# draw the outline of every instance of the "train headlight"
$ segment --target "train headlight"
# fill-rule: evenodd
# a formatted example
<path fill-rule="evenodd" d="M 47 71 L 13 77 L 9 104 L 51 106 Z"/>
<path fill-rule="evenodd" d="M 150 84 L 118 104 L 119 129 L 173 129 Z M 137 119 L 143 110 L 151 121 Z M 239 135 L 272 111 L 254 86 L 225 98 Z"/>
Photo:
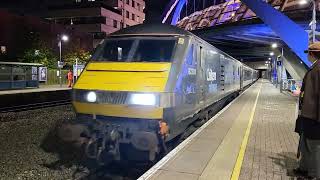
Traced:
<path fill-rule="evenodd" d="M 96 102 L 97 98 L 97 96 L 95 92 L 92 91 L 88 93 L 86 99 L 87 97 L 87 101 L 92 103 L 95 102 Z"/>
<path fill-rule="evenodd" d="M 155 94 L 144 94 L 140 93 L 142 94 L 131 94 L 130 99 L 130 104 L 141 105 L 156 105 L 156 98 Z"/>

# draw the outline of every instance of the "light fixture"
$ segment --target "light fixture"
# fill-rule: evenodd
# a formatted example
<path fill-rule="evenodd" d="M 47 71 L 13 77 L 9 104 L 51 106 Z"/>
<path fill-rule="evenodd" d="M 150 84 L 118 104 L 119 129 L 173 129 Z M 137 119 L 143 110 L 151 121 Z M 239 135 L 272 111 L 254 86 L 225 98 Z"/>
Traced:
<path fill-rule="evenodd" d="M 70 38 L 66 35 L 62 35 L 61 40 L 66 41 L 70 40 L 68 39 Z"/>
<path fill-rule="evenodd" d="M 130 98 L 130 104 L 139 105 L 155 105 L 156 103 L 156 96 L 153 94 L 146 94 L 140 93 L 142 94 L 132 94 Z"/>
<path fill-rule="evenodd" d="M 270 52 L 270 56 L 274 56 L 274 52 Z"/>
<path fill-rule="evenodd" d="M 278 44 L 276 43 L 274 43 L 270 46 L 274 49 L 278 47 Z"/>
<path fill-rule="evenodd" d="M 92 91 L 88 93 L 87 96 L 87 101 L 92 103 L 95 102 L 96 102 L 97 98 L 97 96 L 95 92 Z"/>
<path fill-rule="evenodd" d="M 306 0 L 300 0 L 299 3 L 300 5 L 304 5 L 308 3 L 308 1 Z"/>
<path fill-rule="evenodd" d="M 272 60 L 271 56 L 270 58 L 269 56 L 268 60 Z"/>

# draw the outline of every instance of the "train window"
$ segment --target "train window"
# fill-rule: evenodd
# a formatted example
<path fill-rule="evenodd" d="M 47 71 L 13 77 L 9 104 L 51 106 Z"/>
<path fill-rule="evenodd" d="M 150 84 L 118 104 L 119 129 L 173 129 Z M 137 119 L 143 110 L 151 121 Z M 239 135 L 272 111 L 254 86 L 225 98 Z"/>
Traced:
<path fill-rule="evenodd" d="M 200 46 L 200 54 L 199 63 L 201 68 L 203 65 L 203 63 L 205 52 L 203 48 L 203 47 Z"/>
<path fill-rule="evenodd" d="M 136 37 L 132 38 L 125 38 L 127 39 L 119 38 L 105 40 L 104 44 L 98 48 L 92 59 L 96 61 L 110 61 L 133 62 L 170 62 L 177 42 L 177 38 L 169 37 L 168 38 L 164 37 L 163 38 L 157 37 Z"/>

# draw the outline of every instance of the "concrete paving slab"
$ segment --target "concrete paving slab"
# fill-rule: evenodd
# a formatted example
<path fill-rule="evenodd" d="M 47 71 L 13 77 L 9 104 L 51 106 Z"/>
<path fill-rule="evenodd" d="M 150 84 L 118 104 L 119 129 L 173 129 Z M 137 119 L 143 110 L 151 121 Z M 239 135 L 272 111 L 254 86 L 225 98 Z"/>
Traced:
<path fill-rule="evenodd" d="M 191 174 L 187 173 L 175 172 L 162 170 L 158 172 L 157 171 L 157 175 L 156 173 L 155 176 L 150 179 L 152 180 L 196 180 L 198 179 L 198 175 Z"/>
<path fill-rule="evenodd" d="M 72 89 L 70 88 L 69 88 L 65 85 L 64 84 L 61 88 L 60 85 L 43 85 L 38 88 L 30 88 L 24 89 L 8 90 L 2 90 L 0 91 L 0 95 L 13 94 L 30 93 L 36 92 L 51 91 L 68 90 Z"/>
<path fill-rule="evenodd" d="M 185 150 L 174 159 L 174 161 L 171 161 L 162 168 L 162 170 L 172 171 L 179 172 L 196 174 L 200 175 L 204 169 L 211 158 L 214 152 L 210 151 L 201 151 L 196 152 L 187 150 Z"/>
<path fill-rule="evenodd" d="M 281 94 L 270 82 L 260 80 L 251 87 L 227 108 L 222 111 L 217 117 L 198 132 L 182 146 L 181 145 L 175 153 L 170 154 L 169 158 L 155 166 L 156 168 L 147 172 L 148 176 L 141 177 L 151 177 L 138 179 L 189 179 L 230 179 L 232 173 L 234 173 L 238 158 L 240 146 L 247 137 L 247 143 L 243 152 L 243 162 L 238 166 L 240 174 L 239 179 L 249 180 L 250 179 L 293 179 L 287 176 L 287 170 L 296 166 L 295 152 L 298 140 L 297 135 L 293 132 L 295 120 L 296 101 L 295 97 L 290 96 L 286 93 Z M 261 87 L 261 92 L 257 102 L 256 110 L 252 115 L 252 111 L 259 86 Z M 250 118 L 252 119 L 250 133 L 247 132 Z"/>

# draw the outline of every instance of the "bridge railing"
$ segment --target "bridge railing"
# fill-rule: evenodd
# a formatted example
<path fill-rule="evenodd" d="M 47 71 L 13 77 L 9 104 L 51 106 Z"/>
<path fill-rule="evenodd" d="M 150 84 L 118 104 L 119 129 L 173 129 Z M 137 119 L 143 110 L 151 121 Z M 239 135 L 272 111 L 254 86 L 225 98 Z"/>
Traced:
<path fill-rule="evenodd" d="M 253 12 L 244 4 L 239 0 L 231 0 L 219 5 L 215 5 L 199 11 L 197 11 L 183 18 L 177 22 L 177 26 L 184 29 L 188 30 L 192 30 L 204 28 L 226 23 L 234 22 L 256 18 L 256 14 Z M 300 10 L 310 10 L 310 7 L 305 5 L 306 6 L 299 5 L 299 0 L 288 1 L 286 0 L 279 0 L 275 1 L 269 1 L 274 8 L 284 12 L 294 12 Z"/>

